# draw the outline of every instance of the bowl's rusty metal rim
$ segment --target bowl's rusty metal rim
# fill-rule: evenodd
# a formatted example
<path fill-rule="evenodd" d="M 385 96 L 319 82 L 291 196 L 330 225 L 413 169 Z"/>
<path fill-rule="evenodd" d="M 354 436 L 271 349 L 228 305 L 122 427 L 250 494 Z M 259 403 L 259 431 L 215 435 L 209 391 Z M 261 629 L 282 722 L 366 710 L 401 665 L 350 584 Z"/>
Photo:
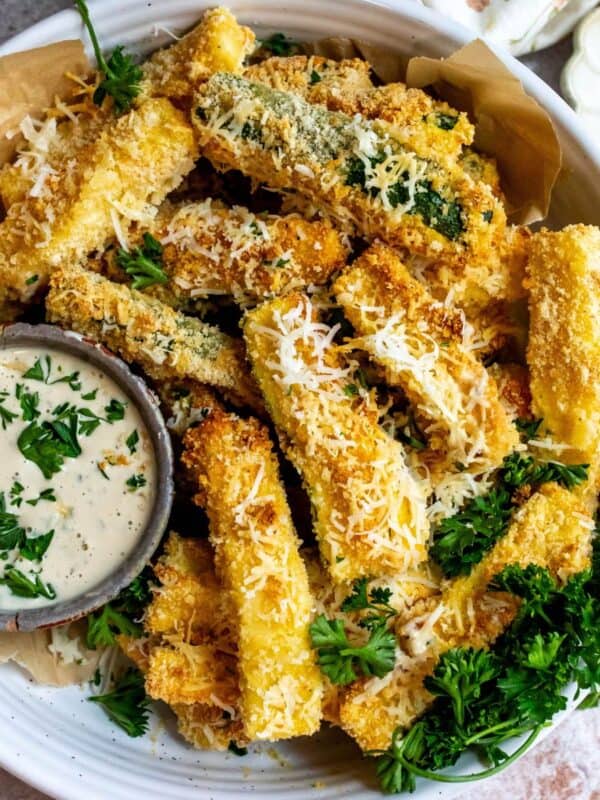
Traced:
<path fill-rule="evenodd" d="M 149 562 L 160 542 L 168 523 L 173 501 L 173 455 L 170 437 L 156 397 L 143 380 L 132 373 L 124 362 L 102 346 L 73 332 L 44 324 L 36 325 L 15 322 L 0 329 L 0 349 L 11 347 L 46 347 L 52 350 L 62 350 L 78 357 L 104 372 L 116 382 L 139 411 L 152 441 L 157 469 L 156 491 L 148 523 L 137 545 L 113 573 L 90 590 L 75 598 L 43 607 L 0 613 L 0 631 L 30 631 L 73 621 L 90 613 L 111 600 L 138 575 Z"/>

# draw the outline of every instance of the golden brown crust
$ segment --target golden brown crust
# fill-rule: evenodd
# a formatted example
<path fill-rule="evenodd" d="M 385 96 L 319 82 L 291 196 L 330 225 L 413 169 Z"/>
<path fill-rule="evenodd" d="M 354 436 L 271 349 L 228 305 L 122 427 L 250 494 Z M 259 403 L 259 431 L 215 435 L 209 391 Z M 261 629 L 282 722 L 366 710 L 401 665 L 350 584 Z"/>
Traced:
<path fill-rule="evenodd" d="M 197 428 L 190 429 L 186 435 L 183 461 L 190 473 L 194 473 L 201 489 L 200 501 L 209 515 L 211 540 L 215 548 L 217 570 L 230 593 L 235 607 L 239 640 L 240 706 L 244 729 L 249 738 L 275 740 L 313 733 L 320 727 L 322 682 L 310 643 L 308 629 L 312 614 L 313 602 L 304 565 L 298 551 L 298 542 L 267 429 L 255 419 L 244 420 L 215 409 Z"/>

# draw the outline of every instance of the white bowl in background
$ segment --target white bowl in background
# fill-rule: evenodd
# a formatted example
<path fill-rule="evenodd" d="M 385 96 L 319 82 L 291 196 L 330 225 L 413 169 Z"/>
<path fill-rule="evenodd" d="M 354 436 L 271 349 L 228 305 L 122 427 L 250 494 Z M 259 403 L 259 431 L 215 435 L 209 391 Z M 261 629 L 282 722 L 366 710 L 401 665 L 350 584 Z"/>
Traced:
<path fill-rule="evenodd" d="M 273 748 L 265 743 L 246 757 L 193 750 L 176 735 L 173 722 L 165 711 L 155 716 L 149 736 L 133 740 L 110 724 L 99 708 L 85 700 L 87 691 L 74 687 L 58 690 L 33 685 L 16 666 L 4 665 L 0 667 L 0 765 L 59 800 L 206 800 L 242 800 L 246 797 L 327 800 L 340 797 L 367 800 L 382 798 L 376 787 L 373 765 L 362 759 L 357 748 L 339 732 L 325 730 L 316 737 L 291 741 Z M 283 31 L 296 38 L 307 39 L 336 35 L 358 38 L 411 55 L 446 56 L 471 39 L 469 31 L 409 0 L 227 0 L 226 4 L 242 21 L 261 33 Z M 570 107 L 536 76 L 509 55 L 497 53 L 554 120 L 563 147 L 565 167 L 556 187 L 549 223 L 556 226 L 576 222 L 600 223 L 600 149 Z M 194 24 L 212 3 L 198 0 L 90 0 L 91 13 L 105 49 L 121 43 L 145 52 L 169 41 L 161 27 L 179 33 Z M 55 41 L 84 36 L 78 13 L 66 10 L 32 27 L 1 46 L 0 55 L 39 46 Z M 414 797 L 420 800 L 447 798 L 465 789 L 464 785 L 453 786 L 421 782 Z M 461 771 L 475 771 L 481 767 L 471 755 L 461 762 Z"/>

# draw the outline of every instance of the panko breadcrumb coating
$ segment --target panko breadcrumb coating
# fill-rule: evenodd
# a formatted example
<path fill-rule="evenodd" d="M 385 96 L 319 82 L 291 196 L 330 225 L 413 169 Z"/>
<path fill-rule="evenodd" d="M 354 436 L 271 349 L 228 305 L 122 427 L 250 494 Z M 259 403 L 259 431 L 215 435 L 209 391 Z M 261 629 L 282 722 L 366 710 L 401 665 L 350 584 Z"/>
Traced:
<path fill-rule="evenodd" d="M 348 248 L 342 237 L 329 223 L 321 221 L 310 222 L 297 215 L 257 215 L 240 206 L 229 208 L 222 203 L 208 199 L 204 202 L 178 205 L 164 204 L 153 223 L 139 232 L 148 231 L 163 244 L 162 265 L 169 278 L 166 288 L 178 301 L 224 295 L 230 295 L 243 306 L 281 293 L 326 283 L 330 276 L 345 264 Z"/>
<path fill-rule="evenodd" d="M 0 227 L 0 301 L 26 303 L 45 286 L 52 270 L 61 265 L 81 261 L 92 251 L 103 248 L 113 236 L 135 220 L 153 216 L 155 208 L 192 168 L 197 152 L 192 130 L 184 116 L 166 98 L 149 101 L 101 129 L 95 139 L 81 149 L 75 159 L 47 178 L 41 194 L 12 205 Z"/>
<path fill-rule="evenodd" d="M 415 566 L 426 558 L 425 544 L 429 535 L 425 512 L 425 499 L 420 487 L 408 470 L 402 445 L 389 437 L 378 425 L 378 409 L 367 394 L 360 395 L 354 376 L 357 365 L 345 365 L 340 349 L 331 342 L 336 331 L 319 322 L 315 307 L 307 296 L 295 293 L 265 303 L 245 316 L 244 334 L 255 377 L 264 395 L 267 407 L 278 430 L 283 450 L 302 476 L 314 510 L 314 525 L 322 556 L 334 581 L 339 582 L 362 576 L 392 574 Z"/>
<path fill-rule="evenodd" d="M 224 334 L 217 328 L 177 312 L 160 302 L 80 267 L 60 267 L 52 275 L 46 306 L 48 319 L 101 342 L 130 362 L 138 363 L 156 382 L 188 378 L 220 388 L 236 396 L 239 400 L 255 406 L 261 405 L 251 378 L 246 369 L 242 342 Z"/>
<path fill-rule="evenodd" d="M 423 687 L 423 679 L 432 672 L 440 655 L 453 647 L 488 648 L 512 621 L 520 601 L 515 595 L 488 591 L 489 582 L 507 565 L 517 563 L 524 567 L 531 563 L 547 568 L 561 583 L 589 566 L 593 521 L 576 495 L 554 484 L 547 484 L 517 512 L 507 533 L 468 575 L 451 581 L 440 596 L 417 602 L 406 615 L 399 617 L 396 630 L 403 651 L 394 670 L 382 679 L 356 681 L 340 698 L 340 724 L 358 743 L 363 750 L 387 748 L 397 725 L 408 728 L 431 703 L 434 697 Z"/>
<path fill-rule="evenodd" d="M 357 335 L 347 347 L 363 349 L 384 368 L 387 385 L 400 387 L 405 391 L 429 445 L 435 470 L 452 471 L 457 462 L 466 470 L 482 472 L 498 466 L 518 443 L 518 435 L 499 400 L 497 385 L 476 356 L 464 331 L 464 319 L 458 312 L 433 299 L 424 286 L 411 276 L 397 254 L 385 245 L 377 244 L 370 247 L 334 283 L 333 292 Z"/>
<path fill-rule="evenodd" d="M 322 206 L 343 224 L 348 225 L 369 240 L 379 237 L 392 246 L 404 247 L 418 255 L 460 263 L 469 259 L 484 258 L 499 246 L 505 227 L 505 212 L 486 184 L 473 182 L 460 168 L 451 168 L 419 156 L 403 144 L 392 123 L 351 116 L 308 103 L 297 95 L 277 91 L 234 75 L 218 72 L 197 93 L 193 117 L 204 153 L 219 170 L 235 168 L 275 189 L 293 188 L 300 194 Z"/>
<path fill-rule="evenodd" d="M 215 576 L 212 546 L 206 541 L 184 538 L 171 531 L 165 544 L 164 553 L 153 569 L 160 582 L 146 611 L 143 624 L 148 638 L 137 640 L 119 637 L 119 645 L 145 675 L 148 692 L 161 699 L 168 698 L 177 717 L 180 733 L 196 747 L 226 750 L 231 740 L 240 745 L 247 743 L 240 722 L 235 638 L 232 623 L 233 609 L 229 602 L 229 595 Z M 204 703 L 191 702 L 194 697 L 206 698 Z"/>
<path fill-rule="evenodd" d="M 217 410 L 197 427 L 189 430 L 185 437 L 183 461 L 190 473 L 195 473 L 200 490 L 198 502 L 206 508 L 210 523 L 210 537 L 215 549 L 217 570 L 230 594 L 236 609 L 240 676 L 240 706 L 245 733 L 249 739 L 277 740 L 314 733 L 320 727 L 322 684 L 320 672 L 315 663 L 308 632 L 313 605 L 305 567 L 298 550 L 299 546 L 267 429 L 255 419 L 244 420 Z"/>
<path fill-rule="evenodd" d="M 423 157 L 431 157 L 448 164 L 456 162 L 464 146 L 473 143 L 474 129 L 465 113 L 455 110 L 445 102 L 435 100 L 420 89 L 408 88 L 405 84 L 397 83 L 374 87 L 369 76 L 369 64 L 361 59 L 346 59 L 338 62 L 318 56 L 271 57 L 244 70 L 244 77 L 282 91 L 292 92 L 304 98 L 310 103 L 323 105 L 333 111 L 339 111 L 352 116 L 358 114 L 367 119 L 381 119 L 393 124 L 398 140 Z"/>
<path fill-rule="evenodd" d="M 253 50 L 256 35 L 248 28 L 240 25 L 228 9 L 219 7 L 207 10 L 199 24 L 177 42 L 155 52 L 143 66 L 143 77 L 137 103 L 143 102 L 149 97 L 166 97 L 178 101 L 190 99 L 195 89 L 213 73 L 223 71 L 235 73 L 241 71 L 245 57 Z"/>
<path fill-rule="evenodd" d="M 571 225 L 558 232 L 543 230 L 532 237 L 527 286 L 529 291 L 530 327 L 527 355 L 531 376 L 532 407 L 534 416 L 543 418 L 543 425 L 557 442 L 568 445 L 572 450 L 561 453 L 561 459 L 571 463 L 585 462 L 597 469 L 600 457 L 600 229 L 591 226 Z"/>

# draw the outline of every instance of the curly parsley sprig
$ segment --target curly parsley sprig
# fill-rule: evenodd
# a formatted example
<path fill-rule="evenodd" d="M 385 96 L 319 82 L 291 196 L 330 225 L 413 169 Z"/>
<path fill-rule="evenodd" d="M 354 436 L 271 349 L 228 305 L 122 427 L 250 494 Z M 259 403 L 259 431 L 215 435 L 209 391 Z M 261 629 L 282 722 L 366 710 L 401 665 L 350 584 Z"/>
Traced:
<path fill-rule="evenodd" d="M 153 237 L 149 232 L 143 234 L 143 246 L 134 248 L 130 253 L 122 248 L 118 250 L 116 259 L 117 263 L 133 280 L 131 285 L 133 289 L 142 290 L 154 285 L 165 285 L 168 281 L 168 276 L 162 265 L 162 257 L 163 249 L 161 243 Z"/>
<path fill-rule="evenodd" d="M 75 0 L 75 6 L 79 12 L 90 37 L 99 69 L 104 75 L 93 96 L 93 102 L 100 107 L 108 95 L 113 98 L 115 113 L 120 114 L 128 110 L 141 90 L 140 82 L 143 76 L 141 68 L 135 64 L 131 56 L 125 54 L 123 46 L 117 46 L 106 61 L 102 51 L 85 0 Z"/>
<path fill-rule="evenodd" d="M 336 685 L 346 685 L 357 679 L 360 675 L 382 677 L 393 669 L 395 662 L 396 640 L 394 634 L 388 627 L 388 621 L 397 613 L 389 603 L 391 596 L 391 590 L 383 588 L 375 588 L 368 592 L 368 577 L 355 581 L 352 592 L 341 605 L 342 612 L 369 610 L 369 614 L 360 619 L 359 625 L 369 631 L 369 638 L 364 645 L 353 645 L 348 638 L 343 622 L 339 619 L 329 619 L 321 613 L 309 627 L 312 645 L 317 651 L 317 662 L 326 676 Z"/>
<path fill-rule="evenodd" d="M 566 707 L 565 689 L 574 681 L 589 694 L 587 703 L 592 704 L 600 693 L 600 599 L 595 591 L 600 576 L 591 570 L 575 575 L 562 587 L 547 570 L 535 565 L 508 565 L 490 583 L 490 589 L 512 592 L 522 600 L 515 620 L 490 651 L 454 648 L 441 656 L 432 676 L 426 679 L 425 686 L 436 698 L 432 706 L 410 730 L 397 729 L 387 750 L 368 753 L 378 758 L 377 771 L 383 790 L 392 793 L 415 790 L 417 776 L 443 782 L 475 781 L 499 772 L 525 752 L 554 715 Z M 450 775 L 438 771 L 454 765 L 466 750 L 474 750 L 489 766 L 478 773 L 467 775 Z M 510 756 L 502 749 L 508 740 L 526 734 L 527 738 Z"/>
<path fill-rule="evenodd" d="M 148 706 L 151 699 L 146 695 L 144 677 L 138 669 L 130 668 L 116 684 L 112 692 L 101 695 L 92 696 L 87 699 L 104 707 L 109 717 L 131 737 L 140 737 L 148 731 Z"/>

